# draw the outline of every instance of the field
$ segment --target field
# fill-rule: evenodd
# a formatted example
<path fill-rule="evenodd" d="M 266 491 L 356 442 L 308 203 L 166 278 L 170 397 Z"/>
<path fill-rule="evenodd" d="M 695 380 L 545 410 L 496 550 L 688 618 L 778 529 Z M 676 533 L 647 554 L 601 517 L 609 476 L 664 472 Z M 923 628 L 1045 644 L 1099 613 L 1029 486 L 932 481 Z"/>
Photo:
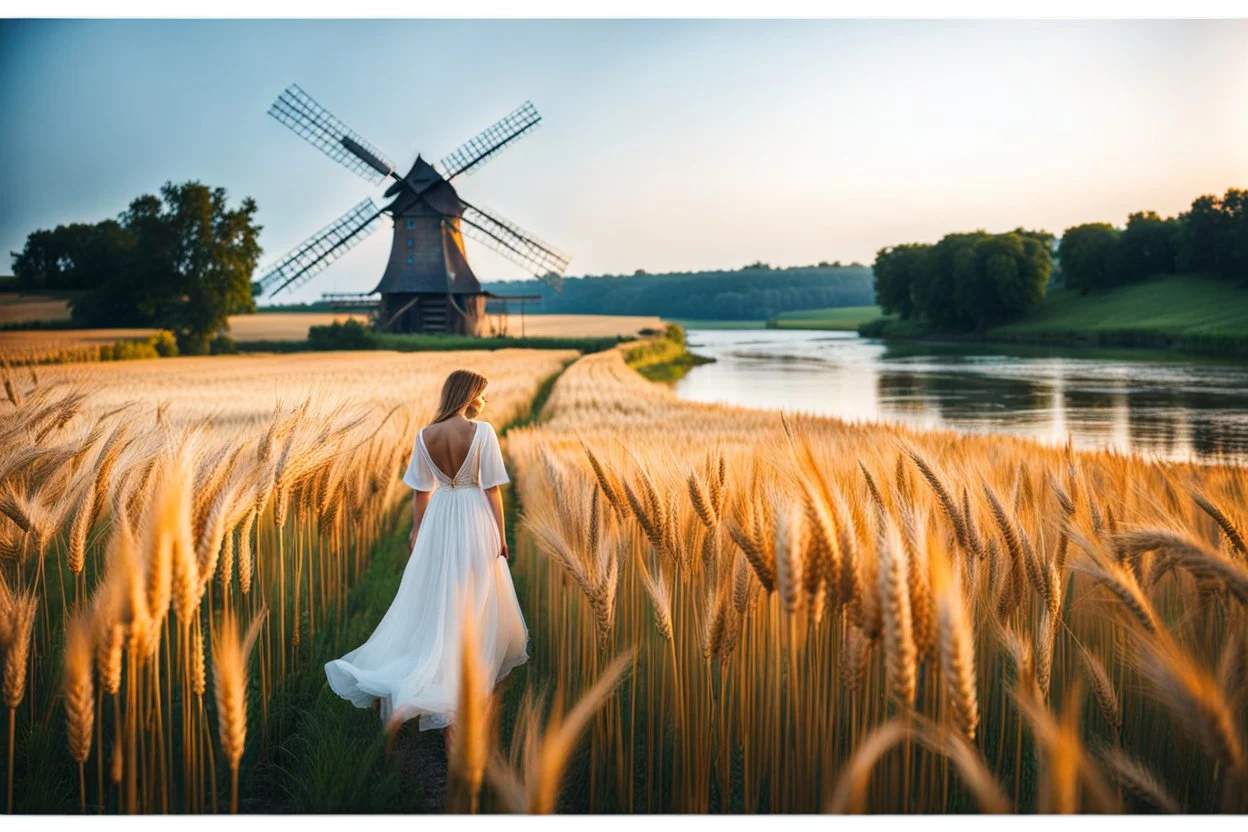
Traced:
<path fill-rule="evenodd" d="M 632 336 L 645 329 L 660 331 L 664 328 L 664 323 L 658 316 L 628 316 L 573 314 L 525 314 L 524 319 L 524 337 L 601 337 L 621 335 Z M 507 334 L 514 337 L 521 335 L 520 315 L 513 310 L 507 323 Z M 490 320 L 495 320 L 496 316 L 491 315 Z"/>
<path fill-rule="evenodd" d="M 263 313 L 261 314 L 235 315 L 229 317 L 229 334 L 236 341 L 295 341 L 307 339 L 310 326 L 321 326 L 353 319 L 367 322 L 367 315 L 346 313 Z"/>
<path fill-rule="evenodd" d="M 29 321 L 64 321 L 70 318 L 69 309 L 64 299 L 36 294 L 0 292 L 0 324 L 5 324 Z"/>
<path fill-rule="evenodd" d="M 559 378 L 538 425 L 511 432 L 508 443 L 535 558 L 525 551 L 525 609 L 535 611 L 535 663 L 574 692 L 584 690 L 612 658 L 635 649 L 634 670 L 589 730 L 590 750 L 569 787 L 588 811 L 1045 811 L 1243 811 L 1245 642 L 1244 470 L 1160 464 L 1107 453 L 1077 453 L 999 437 L 976 438 L 792 417 L 683 402 L 628 370 L 617 351 L 584 356 Z"/>
<path fill-rule="evenodd" d="M 97 360 L 100 348 L 126 341 L 140 341 L 154 335 L 158 330 L 143 328 L 123 329 L 40 329 L 0 331 L 0 355 L 15 363 Z M 572 315 L 525 315 L 523 333 L 526 338 L 559 338 L 574 339 L 632 337 L 646 330 L 662 331 L 664 324 L 657 316 Z M 231 316 L 229 334 L 236 342 L 259 344 L 263 349 L 306 340 L 310 326 L 321 326 L 352 319 L 366 320 L 366 316 L 346 313 L 265 313 Z M 7 301 L 0 301 L 0 317 L 12 318 L 11 322 L 38 319 L 22 317 L 35 306 L 22 305 L 6 306 Z M 505 322 L 507 336 L 519 339 L 522 330 L 520 316 L 514 314 Z M 490 315 L 489 326 L 502 330 L 504 323 L 498 316 Z M 471 342 L 451 344 L 452 349 L 471 349 Z M 428 348 L 418 342 L 413 348 Z M 422 336 L 412 336 L 418 341 Z"/>
<path fill-rule="evenodd" d="M 1006 342 L 1017 342 L 1077 346 L 1113 346 L 1176 349 L 1191 353 L 1240 357 L 1248 356 L 1248 291 L 1244 287 L 1203 275 L 1188 274 L 1163 276 L 1104 292 L 1085 295 L 1063 288 L 1051 290 L 1041 302 L 1021 320 L 989 328 L 983 335 L 956 335 L 951 337 Z M 922 320 L 879 319 L 860 329 L 861 334 L 902 339 L 937 338 L 943 336 Z"/>
<path fill-rule="evenodd" d="M 650 316 L 573 315 L 543 315 L 525 314 L 524 319 L 524 337 L 588 337 L 632 335 L 645 328 L 661 329 L 663 325 L 659 318 Z M 354 317 L 364 320 L 366 316 L 341 313 L 264 313 L 252 315 L 230 316 L 230 334 L 236 341 L 263 341 L 302 340 L 307 337 L 308 328 L 313 325 L 324 325 Z M 516 337 L 521 336 L 521 325 L 519 313 L 512 313 L 506 323 L 507 334 Z M 501 328 L 500 316 L 490 315 L 487 320 L 492 327 Z"/>
<path fill-rule="evenodd" d="M 860 307 L 839 307 L 823 309 L 802 310 L 784 313 L 767 322 L 769 327 L 784 329 L 809 329 L 847 331 L 856 331 L 861 324 L 881 317 L 883 311 L 877 306 L 862 306 Z"/>
<path fill-rule="evenodd" d="M 765 327 L 767 321 L 761 320 L 712 320 L 675 318 L 671 320 L 690 330 L 697 329 L 761 329 Z"/>
<path fill-rule="evenodd" d="M 490 417 L 502 424 L 522 416 L 538 390 L 574 353 L 506 350 L 412 356 L 389 353 L 191 358 L 26 369 L 6 374 L 0 447 L 0 639 L 4 655 L 7 808 L 22 811 L 217 811 L 237 803 L 239 767 L 269 758 L 260 748 L 280 741 L 296 717 L 280 707 L 281 695 L 303 670 L 321 671 L 315 659 L 341 628 L 351 591 L 377 541 L 392 530 L 406 490 L 398 479 L 410 456 L 415 429 L 429 420 L 447 371 L 470 365 L 491 376 Z"/>
<path fill-rule="evenodd" d="M 401 811 L 418 789 L 400 731 L 388 758 L 374 718 L 327 693 L 319 663 L 367 634 L 385 608 L 401 558 L 408 492 L 397 481 L 441 378 L 451 366 L 477 366 L 493 378 L 488 418 L 505 429 L 516 581 L 532 638 L 523 687 L 491 697 L 477 680 L 461 687 L 459 728 L 449 736 L 449 807 L 460 811 L 703 812 L 1245 812 L 1245 709 L 1248 686 L 1248 550 L 1243 535 L 1248 484 L 1243 468 L 1168 464 L 1106 452 L 1083 453 L 1002 437 L 968 437 L 681 401 L 628 366 L 636 345 L 584 355 L 543 350 L 401 355 L 384 352 L 182 359 L 12 371 L 0 445 L 0 628 L 10 726 L 6 772 L 18 811 L 265 811 L 294 795 L 305 811 Z"/>
<path fill-rule="evenodd" d="M 1175 337 L 1206 336 L 1248 337 L 1248 291 L 1227 281 L 1199 275 L 1173 275 L 1146 281 L 1101 294 L 1080 295 L 1074 291 L 1062 289 L 1051 292 L 1025 320 L 993 328 L 989 334 L 993 336 L 1020 336 L 1042 334 L 1054 337 L 1085 337 L 1089 334 L 1143 332 Z"/>
<path fill-rule="evenodd" d="M 152 335 L 156 330 L 141 328 L 120 328 L 116 329 L 86 329 L 66 330 L 58 329 L 36 330 L 0 330 L 0 355 L 9 360 L 23 363 L 56 357 L 81 357 L 92 361 L 86 356 L 97 356 L 101 347 L 106 347 L 124 341 L 145 339 Z"/>

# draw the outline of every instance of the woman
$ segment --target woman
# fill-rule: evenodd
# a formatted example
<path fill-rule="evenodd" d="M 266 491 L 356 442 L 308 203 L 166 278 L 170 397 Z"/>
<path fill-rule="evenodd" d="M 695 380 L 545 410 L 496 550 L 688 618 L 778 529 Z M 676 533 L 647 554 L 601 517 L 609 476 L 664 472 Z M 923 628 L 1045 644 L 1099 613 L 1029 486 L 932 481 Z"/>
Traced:
<path fill-rule="evenodd" d="M 488 679 L 496 683 L 527 658 L 528 635 L 509 571 L 500 485 L 509 481 L 494 427 L 476 419 L 485 407 L 487 378 L 471 370 L 454 370 L 445 381 L 436 418 L 416 435 L 415 446 L 402 482 L 414 489 L 411 553 L 394 601 L 366 643 L 325 666 L 331 689 L 358 707 L 378 707 L 384 725 L 393 726 L 418 716 L 420 731 L 445 727 L 453 721 L 457 697 L 461 648 L 458 631 L 468 603 L 477 635 L 479 655 Z"/>

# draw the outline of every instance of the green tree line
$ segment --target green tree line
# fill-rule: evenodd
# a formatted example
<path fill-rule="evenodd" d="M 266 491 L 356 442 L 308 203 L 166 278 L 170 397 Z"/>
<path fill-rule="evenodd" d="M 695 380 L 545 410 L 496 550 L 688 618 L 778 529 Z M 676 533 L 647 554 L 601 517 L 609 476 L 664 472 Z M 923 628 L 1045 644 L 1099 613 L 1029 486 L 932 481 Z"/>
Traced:
<path fill-rule="evenodd" d="M 137 197 L 119 217 L 92 224 L 76 223 L 30 233 L 21 252 L 12 252 L 14 276 L 19 289 L 72 292 L 69 302 L 73 323 L 86 327 L 155 327 L 174 331 L 180 353 L 207 353 L 228 326 L 228 315 L 255 311 L 250 280 L 260 254 L 255 201 L 246 197 L 237 208 L 229 208 L 226 191 L 193 181 L 177 185 L 166 182 L 158 196 L 147 194 Z"/>
<path fill-rule="evenodd" d="M 1041 231 L 1019 229 L 998 235 L 982 231 L 948 234 L 935 244 L 905 244 L 879 250 L 874 266 L 875 299 L 886 313 L 894 313 L 905 319 L 921 317 L 942 329 L 974 331 L 1020 315 L 1042 298 L 1052 271 L 1051 247 L 1054 235 Z"/>
<path fill-rule="evenodd" d="M 1156 274 L 1201 272 L 1248 284 L 1248 190 L 1229 189 L 1224 196 L 1204 195 L 1195 199 L 1188 210 L 1175 217 L 1163 218 L 1152 210 L 1129 214 L 1125 227 L 1118 228 L 1108 223 L 1087 223 L 1065 230 L 1058 252 L 1065 284 L 1084 293 L 1140 281 Z"/>
<path fill-rule="evenodd" d="M 876 303 L 886 312 L 907 320 L 921 319 L 944 331 L 977 331 L 1021 316 L 1042 299 L 1051 278 L 1084 294 L 1142 280 L 1153 275 L 1180 272 L 1206 272 L 1248 284 L 1248 191 L 1229 189 L 1224 197 L 1200 196 L 1178 217 L 1163 218 L 1153 211 L 1132 213 L 1121 230 L 1108 223 L 1086 223 L 1066 229 L 1055 250 L 1052 233 L 1019 229 L 999 235 L 981 231 L 948 234 L 935 244 L 907 243 L 880 249 L 873 265 Z"/>
<path fill-rule="evenodd" d="M 561 294 L 532 280 L 484 283 L 484 289 L 502 294 L 542 294 L 541 304 L 529 308 L 545 313 L 651 315 L 680 319 L 727 320 L 754 320 L 770 318 L 782 312 L 801 309 L 870 305 L 873 295 L 870 267 L 860 264 L 825 264 L 777 269 L 762 263 L 755 263 L 737 270 L 679 273 L 588 276 L 565 278 Z"/>

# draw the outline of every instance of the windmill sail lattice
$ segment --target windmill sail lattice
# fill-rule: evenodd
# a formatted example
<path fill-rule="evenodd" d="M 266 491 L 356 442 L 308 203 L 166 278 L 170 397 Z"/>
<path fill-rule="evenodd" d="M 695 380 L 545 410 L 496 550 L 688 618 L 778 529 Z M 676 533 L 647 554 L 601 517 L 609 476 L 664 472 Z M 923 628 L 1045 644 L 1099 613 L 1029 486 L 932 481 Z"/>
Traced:
<path fill-rule="evenodd" d="M 372 183 L 378 184 L 393 173 L 396 165 L 384 154 L 330 113 L 293 83 L 279 97 L 269 109 L 268 113 L 331 158 Z"/>
<path fill-rule="evenodd" d="M 370 197 L 366 198 L 345 214 L 310 237 L 278 261 L 259 282 L 262 293 L 274 294 L 289 286 L 293 290 L 329 265 L 375 231 L 380 225 L 377 221 L 382 214 Z"/>
<path fill-rule="evenodd" d="M 510 222 L 461 200 L 464 208 L 462 219 L 466 235 L 481 242 L 514 262 L 531 270 L 542 280 L 555 288 L 561 287 L 562 276 L 571 258 Z"/>
<path fill-rule="evenodd" d="M 539 125 L 541 118 L 532 102 L 525 102 L 522 106 L 469 140 L 439 162 L 439 172 L 448 181 L 461 174 L 471 174 L 513 142 Z"/>
<path fill-rule="evenodd" d="M 261 292 L 268 295 L 302 285 L 375 230 L 381 213 L 394 219 L 392 248 L 382 276 L 370 295 L 377 295 L 375 325 L 396 331 L 440 332 L 479 335 L 486 329 L 486 297 L 508 301 L 540 300 L 540 295 L 500 295 L 484 290 L 468 259 L 463 238 L 470 237 L 526 268 L 558 292 L 570 258 L 497 214 L 464 202 L 449 180 L 473 172 L 541 123 L 541 116 L 531 102 L 527 102 L 456 149 L 434 167 L 418 155 L 407 174 L 399 175 L 392 160 L 310 97 L 294 83 L 275 100 L 268 113 L 326 155 L 375 185 L 393 179 L 385 193 L 388 202 L 379 208 L 368 198 L 281 258 L 258 283 Z M 363 304 L 362 297 L 350 296 L 352 306 Z"/>

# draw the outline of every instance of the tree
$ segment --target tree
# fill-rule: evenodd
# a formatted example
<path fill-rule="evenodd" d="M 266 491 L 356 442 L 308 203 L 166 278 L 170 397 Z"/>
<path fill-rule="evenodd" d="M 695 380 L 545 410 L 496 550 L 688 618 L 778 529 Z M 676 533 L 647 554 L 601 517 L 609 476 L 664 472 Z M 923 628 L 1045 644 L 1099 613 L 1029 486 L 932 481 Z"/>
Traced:
<path fill-rule="evenodd" d="M 960 276 L 965 274 L 965 259 L 976 242 L 989 236 L 984 230 L 974 232 L 948 234 L 934 245 L 923 259 L 921 267 L 912 285 L 912 294 L 917 310 L 938 328 L 953 331 L 968 329 L 977 324 L 974 315 L 960 307 L 955 301 L 956 284 Z"/>
<path fill-rule="evenodd" d="M 14 274 L 23 288 L 50 290 L 69 290 L 88 289 L 93 286 L 103 265 L 96 258 L 103 254 L 111 261 L 113 252 L 107 252 L 100 248 L 100 236 L 111 237 L 117 224 L 110 220 L 111 227 L 102 228 L 103 223 L 96 225 L 81 223 L 57 226 L 54 230 L 38 230 L 29 234 L 22 252 L 11 252 Z"/>
<path fill-rule="evenodd" d="M 1180 226 L 1177 219 L 1164 219 L 1152 210 L 1130 214 L 1120 239 L 1122 264 L 1125 271 L 1125 279 L 1129 281 L 1139 281 L 1156 274 L 1166 274 L 1175 272 Z"/>
<path fill-rule="evenodd" d="M 876 302 L 886 314 L 897 314 L 903 319 L 910 319 L 916 311 L 911 289 L 921 273 L 925 256 L 932 246 L 926 244 L 910 243 L 882 249 L 878 252 L 873 265 L 874 283 Z"/>
<path fill-rule="evenodd" d="M 1125 281 L 1120 240 L 1122 232 L 1107 223 L 1089 223 L 1067 229 L 1063 235 L 1059 248 L 1063 277 L 1067 286 L 1078 289 L 1084 295 L 1090 291 L 1109 288 Z"/>
<path fill-rule="evenodd" d="M 1048 247 L 1040 236 L 1015 232 L 982 237 L 961 248 L 955 258 L 954 301 L 961 315 L 977 330 L 1017 317 L 1037 303 L 1043 296 L 1052 266 Z"/>
<path fill-rule="evenodd" d="M 1228 249 L 1223 265 L 1222 273 L 1224 277 L 1236 280 L 1248 286 L 1248 190 L 1240 189 L 1230 189 L 1223 198 L 1222 205 L 1228 223 L 1227 236 Z"/>
<path fill-rule="evenodd" d="M 195 354 L 206 352 L 215 334 L 228 328 L 228 315 L 255 310 L 251 279 L 261 250 L 257 238 L 261 227 L 254 223 L 255 201 L 245 198 L 237 209 L 229 209 L 224 188 L 210 188 L 196 181 L 177 185 L 166 183 L 159 197 L 144 194 L 133 201 L 117 223 L 109 221 L 97 225 L 99 245 L 115 256 L 107 270 L 101 269 L 87 294 L 70 302 L 74 321 L 93 326 L 156 326 L 170 329 L 177 335 L 179 352 Z"/>
<path fill-rule="evenodd" d="M 1183 271 L 1211 272 L 1226 278 L 1248 283 L 1248 191 L 1230 188 L 1223 197 L 1204 195 L 1194 200 L 1190 209 L 1179 217 L 1182 226 L 1179 239 L 1177 262 L 1178 268 Z"/>

